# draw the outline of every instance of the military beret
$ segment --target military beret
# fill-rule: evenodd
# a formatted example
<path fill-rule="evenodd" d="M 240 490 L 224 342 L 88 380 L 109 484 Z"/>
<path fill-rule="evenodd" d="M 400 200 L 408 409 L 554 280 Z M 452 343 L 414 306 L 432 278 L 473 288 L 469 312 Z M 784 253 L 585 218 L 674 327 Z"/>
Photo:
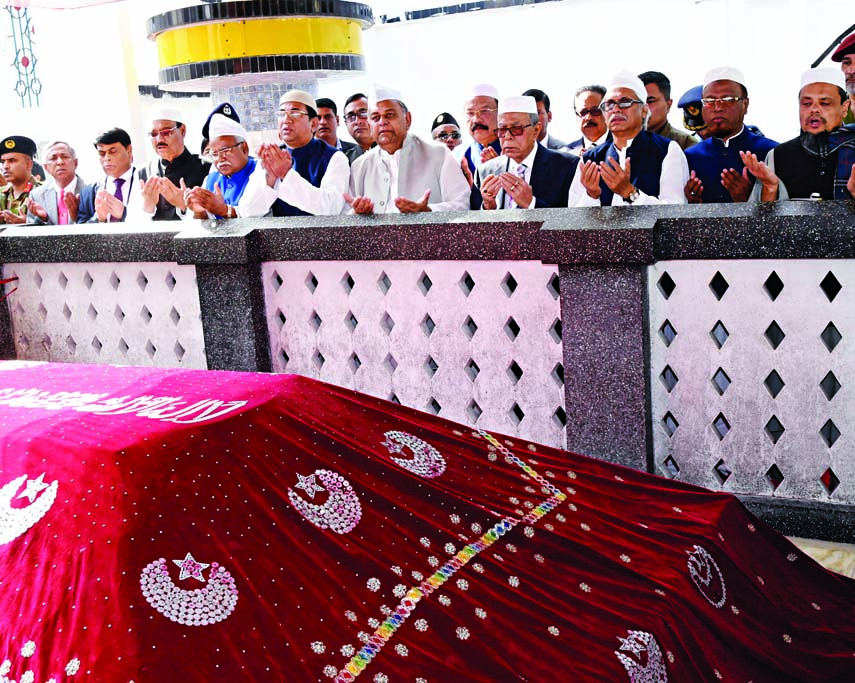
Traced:
<path fill-rule="evenodd" d="M 436 117 L 432 123 L 431 127 L 431 131 L 432 131 L 441 126 L 448 125 L 453 125 L 459 129 L 459 125 L 455 118 L 450 114 L 446 112 L 441 114 Z"/>
<path fill-rule="evenodd" d="M 28 137 L 15 135 L 4 138 L 0 143 L 0 154 L 11 152 L 16 152 L 32 157 L 36 156 L 37 147 L 35 142 Z"/>
<path fill-rule="evenodd" d="M 845 38 L 839 46 L 833 53 L 830 59 L 835 62 L 842 62 L 844 56 L 851 54 L 855 54 L 855 33 L 851 33 L 846 39 Z"/>
<path fill-rule="evenodd" d="M 699 85 L 689 90 L 683 94 L 678 103 L 678 107 L 683 109 L 683 122 L 687 130 L 694 132 L 703 129 L 706 125 L 702 116 L 702 96 L 703 86 Z"/>
<path fill-rule="evenodd" d="M 224 102 L 214 109 L 208 117 L 202 129 L 202 137 L 206 139 L 210 139 L 209 132 L 209 126 L 214 115 L 219 114 L 231 119 L 237 123 L 240 123 L 240 118 L 235 109 L 229 102 Z"/>

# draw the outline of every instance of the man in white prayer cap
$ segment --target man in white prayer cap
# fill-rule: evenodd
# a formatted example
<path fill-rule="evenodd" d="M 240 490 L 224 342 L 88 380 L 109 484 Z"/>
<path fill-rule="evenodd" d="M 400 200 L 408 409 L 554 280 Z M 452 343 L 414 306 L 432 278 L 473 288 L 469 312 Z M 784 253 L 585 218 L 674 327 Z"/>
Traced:
<path fill-rule="evenodd" d="M 720 67 L 711 70 L 704 76 L 702 98 L 702 115 L 709 134 L 708 138 L 686 150 L 691 176 L 685 187 L 685 195 L 689 203 L 726 203 L 747 201 L 754 185 L 754 179 L 745 168 L 741 156 L 741 152 L 750 152 L 762 159 L 778 143 L 750 130 L 743 124 L 749 103 L 748 94 L 743 73 L 734 67 Z"/>
<path fill-rule="evenodd" d="M 578 158 L 548 149 L 537 140 L 541 130 L 536 99 L 532 96 L 514 96 L 500 99 L 498 105 L 498 125 L 496 133 L 501 144 L 502 155 L 479 166 L 477 171 L 471 197 L 471 208 L 488 210 L 563 207 L 567 206 L 569 190 L 575 174 Z"/>
<path fill-rule="evenodd" d="M 189 210 L 193 211 L 196 218 L 223 218 L 254 217 L 266 215 L 273 200 L 268 196 L 266 172 L 258 161 L 249 155 L 246 129 L 233 117 L 215 110 L 207 125 L 210 138 L 210 154 L 215 162 L 202 187 L 187 189 L 183 195 Z"/>
<path fill-rule="evenodd" d="M 629 70 L 622 70 L 615 75 L 600 106 L 612 137 L 612 141 L 607 141 L 584 154 L 570 191 L 569 206 L 604 206 L 670 204 L 685 203 L 683 189 L 689 175 L 685 155 L 676 142 L 645 130 L 644 125 L 649 113 L 646 103 L 647 91 L 641 79 Z"/>
<path fill-rule="evenodd" d="M 409 132 L 411 115 L 403 101 L 401 93 L 391 88 L 377 87 L 370 105 L 369 122 L 377 145 L 355 160 L 351 168 L 350 193 L 343 196 L 352 211 L 359 214 L 386 213 L 411 213 L 431 211 L 460 211 L 469 209 L 470 188 L 460 166 L 446 146 L 427 142 Z"/>
<path fill-rule="evenodd" d="M 499 97 L 497 89 L 491 84 L 477 84 L 471 88 L 469 96 L 464 105 L 464 112 L 469 132 L 473 140 L 464 153 L 464 159 L 470 173 L 474 175 L 477 167 L 490 159 L 497 157 L 501 152 L 501 146 L 494 132 L 497 126 L 498 101 Z"/>
<path fill-rule="evenodd" d="M 799 113 L 801 132 L 799 136 L 783 143 L 768 152 L 763 163 L 752 152 L 743 152 L 743 159 L 749 171 L 758 180 L 751 198 L 766 201 L 795 198 L 835 199 L 839 200 L 855 198 L 855 129 L 843 127 L 843 121 L 851 105 L 845 89 L 846 82 L 844 74 L 836 68 L 822 67 L 807 70 L 802 74 L 799 93 Z"/>

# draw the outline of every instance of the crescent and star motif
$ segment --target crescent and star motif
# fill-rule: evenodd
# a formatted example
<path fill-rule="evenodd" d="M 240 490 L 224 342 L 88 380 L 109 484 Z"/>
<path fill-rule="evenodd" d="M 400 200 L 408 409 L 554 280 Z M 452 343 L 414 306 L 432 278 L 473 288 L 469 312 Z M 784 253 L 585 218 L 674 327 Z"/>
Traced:
<path fill-rule="evenodd" d="M 7 543 L 24 534 L 42 518 L 52 506 L 56 498 L 58 487 L 58 481 L 53 481 L 50 485 L 44 482 L 45 472 L 38 477 L 30 480 L 27 475 L 23 475 L 11 481 L 0 489 L 0 545 Z M 30 504 L 24 507 L 12 507 L 11 503 L 15 494 L 26 481 L 26 488 L 16 496 L 16 500 L 26 498 Z"/>
<path fill-rule="evenodd" d="M 701 546 L 695 545 L 691 551 L 686 551 L 689 556 L 687 564 L 690 575 L 698 590 L 709 603 L 719 609 L 724 606 L 726 599 L 726 588 L 723 575 L 717 564 L 708 551 Z"/>
<path fill-rule="evenodd" d="M 313 501 L 316 493 L 327 492 L 329 496 L 324 504 L 309 503 L 296 491 L 289 487 L 288 492 L 289 502 L 303 517 L 321 529 L 329 529 L 339 534 L 345 534 L 355 528 L 361 518 L 362 510 L 359 498 L 349 482 L 339 474 L 325 469 L 319 469 L 309 475 L 298 474 L 298 482 L 294 487 L 304 490 Z M 316 477 L 320 483 L 315 482 Z"/>
<path fill-rule="evenodd" d="M 446 462 L 438 450 L 426 442 L 412 435 L 398 431 L 389 431 L 384 434 L 386 441 L 381 442 L 389 451 L 392 461 L 404 469 L 424 478 L 435 478 L 441 476 L 446 468 Z M 393 456 L 397 454 L 403 454 L 404 448 L 409 448 L 413 455 L 412 460 Z"/>

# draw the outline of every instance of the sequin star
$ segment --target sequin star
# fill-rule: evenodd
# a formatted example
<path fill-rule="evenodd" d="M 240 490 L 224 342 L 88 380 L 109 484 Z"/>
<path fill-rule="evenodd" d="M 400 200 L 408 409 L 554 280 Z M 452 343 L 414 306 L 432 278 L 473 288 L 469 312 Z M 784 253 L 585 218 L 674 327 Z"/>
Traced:
<path fill-rule="evenodd" d="M 631 652 L 635 655 L 638 656 L 647 649 L 637 636 L 630 634 L 630 638 L 624 638 L 617 637 L 621 644 L 620 650 L 626 650 Z"/>
<path fill-rule="evenodd" d="M 23 498 L 25 497 L 29 499 L 30 503 L 33 503 L 39 492 L 49 487 L 43 480 L 46 473 L 42 473 L 37 479 L 30 479 L 27 481 L 25 490 L 16 497 L 19 498 Z"/>
<path fill-rule="evenodd" d="M 205 581 L 202 571 L 210 566 L 210 564 L 202 563 L 197 562 L 189 552 L 183 560 L 172 560 L 181 570 L 179 580 L 183 580 L 189 577 L 191 577 L 203 582 Z"/>
<path fill-rule="evenodd" d="M 296 488 L 303 489 L 309 496 L 313 500 L 315 493 L 327 490 L 316 483 L 314 473 L 308 476 L 304 476 L 298 473 L 299 483 L 296 484 Z"/>
<path fill-rule="evenodd" d="M 405 447 L 405 445 L 396 442 L 389 438 L 387 440 L 381 443 L 387 448 L 390 454 L 395 453 L 402 454 Z"/>

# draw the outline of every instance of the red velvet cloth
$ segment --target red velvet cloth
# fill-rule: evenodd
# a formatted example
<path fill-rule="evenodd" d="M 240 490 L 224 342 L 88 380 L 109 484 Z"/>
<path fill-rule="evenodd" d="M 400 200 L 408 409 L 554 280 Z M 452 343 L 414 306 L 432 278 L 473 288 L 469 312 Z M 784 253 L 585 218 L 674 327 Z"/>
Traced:
<path fill-rule="evenodd" d="M 0 363 L 0 679 L 28 683 L 90 681 L 113 683 L 243 681 L 534 682 L 855 682 L 855 583 L 825 570 L 752 515 L 734 498 L 520 440 L 488 435 L 406 408 L 302 377 L 94 366 Z"/>

